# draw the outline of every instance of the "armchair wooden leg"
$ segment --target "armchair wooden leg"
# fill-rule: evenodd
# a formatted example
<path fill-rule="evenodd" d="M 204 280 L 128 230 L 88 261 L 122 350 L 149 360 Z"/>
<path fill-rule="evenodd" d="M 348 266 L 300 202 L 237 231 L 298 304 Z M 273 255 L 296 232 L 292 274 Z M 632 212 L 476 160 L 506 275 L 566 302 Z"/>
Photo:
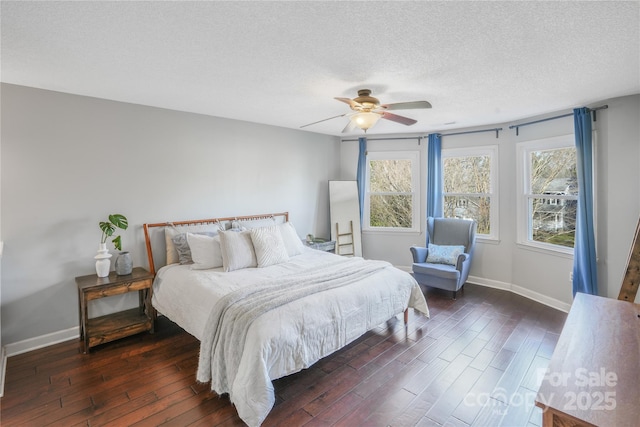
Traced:
<path fill-rule="evenodd" d="M 409 308 L 405 309 L 404 314 L 404 324 L 407 325 L 408 323 L 408 309 Z"/>
<path fill-rule="evenodd" d="M 457 298 L 457 291 L 453 291 L 453 298 L 451 299 L 456 300 Z"/>

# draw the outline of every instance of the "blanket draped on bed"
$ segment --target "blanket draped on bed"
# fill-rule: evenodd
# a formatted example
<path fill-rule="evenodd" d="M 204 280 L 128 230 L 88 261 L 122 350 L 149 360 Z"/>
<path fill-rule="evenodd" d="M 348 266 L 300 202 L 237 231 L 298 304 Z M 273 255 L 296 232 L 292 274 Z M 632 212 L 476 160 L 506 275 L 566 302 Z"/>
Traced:
<path fill-rule="evenodd" d="M 203 382 L 211 381 L 211 389 L 219 394 L 230 393 L 242 354 L 246 335 L 251 323 L 262 314 L 293 301 L 320 292 L 347 285 L 390 265 L 383 261 L 365 261 L 359 258 L 353 258 L 347 263 L 342 263 L 291 275 L 254 287 L 242 288 L 225 296 L 214 306 L 205 327 L 203 339 L 201 343 L 197 380 Z"/>
<path fill-rule="evenodd" d="M 211 389 L 219 394 L 228 393 L 240 416 L 249 426 L 256 426 L 261 424 L 273 406 L 275 399 L 268 369 L 274 361 L 263 354 L 254 353 L 281 342 L 278 336 L 279 330 L 272 330 L 274 335 L 262 335 L 264 329 L 268 332 L 270 324 L 256 321 L 261 315 L 270 316 L 282 310 L 290 315 L 286 305 L 301 303 L 304 298 L 315 294 L 328 296 L 346 286 L 353 285 L 360 286 L 360 292 L 372 292 L 368 295 L 357 294 L 371 303 L 386 308 L 381 310 L 371 307 L 364 311 L 370 313 L 371 308 L 378 316 L 352 318 L 347 333 L 317 353 L 307 354 L 306 343 L 301 343 L 301 352 L 291 356 L 302 358 L 285 364 L 290 368 L 283 370 L 291 373 L 338 349 L 332 344 L 345 345 L 356 337 L 355 333 L 364 333 L 372 321 L 383 322 L 380 314 L 392 316 L 408 304 L 428 316 L 428 308 L 417 283 L 408 275 L 396 271 L 388 262 L 368 260 L 360 258 L 342 258 L 340 262 L 323 265 L 275 278 L 266 279 L 253 285 L 240 288 L 225 295 L 216 302 L 210 313 L 202 334 L 197 379 L 201 382 L 211 382 Z M 395 285 L 404 287 L 403 297 L 397 300 L 394 291 Z M 329 305 L 339 310 L 340 302 L 328 300 Z M 371 283 L 370 288 L 361 289 L 362 283 Z M 380 273 L 387 279 L 375 279 Z M 310 308 L 317 315 L 324 312 Z M 295 317 L 290 325 L 298 325 Z M 296 339 L 297 336 L 287 335 L 288 339 Z M 293 333 L 303 333 L 293 327 Z M 371 300 L 376 295 L 381 300 Z M 314 314 L 305 312 L 303 317 Z M 274 350 L 266 350 L 270 355 Z M 395 284 L 385 281 L 392 280 Z"/>

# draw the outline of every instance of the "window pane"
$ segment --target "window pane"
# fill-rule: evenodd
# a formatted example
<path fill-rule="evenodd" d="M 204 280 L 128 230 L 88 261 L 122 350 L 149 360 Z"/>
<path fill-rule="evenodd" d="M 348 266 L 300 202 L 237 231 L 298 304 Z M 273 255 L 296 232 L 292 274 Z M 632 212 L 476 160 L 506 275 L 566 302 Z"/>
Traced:
<path fill-rule="evenodd" d="M 482 234 L 490 234 L 490 198 L 479 196 L 445 196 L 444 201 L 444 216 L 448 218 L 475 219 L 477 222 L 477 233 Z"/>
<path fill-rule="evenodd" d="M 391 227 L 412 228 L 412 196 L 408 195 L 370 195 L 370 223 L 371 227 Z"/>
<path fill-rule="evenodd" d="M 578 191 L 576 168 L 576 152 L 575 147 L 557 149 L 532 151 L 530 155 L 531 177 L 531 194 L 537 194 L 560 195 L 577 195 Z"/>
<path fill-rule="evenodd" d="M 573 248 L 574 244 L 576 219 L 577 201 L 575 200 L 552 199 L 532 198 L 529 203 L 530 213 L 532 220 L 532 240 L 540 242 L 569 247 Z"/>
<path fill-rule="evenodd" d="M 486 194 L 490 193 L 490 169 L 491 167 L 490 156 L 486 155 L 480 156 L 458 157 L 449 157 L 443 159 L 444 187 L 444 193 L 482 193 Z"/>
<path fill-rule="evenodd" d="M 443 158 L 444 190 L 444 217 L 475 219 L 478 224 L 477 233 L 491 236 L 491 214 L 490 210 L 491 194 L 491 162 L 492 158 L 490 154 L 473 155 Z"/>
<path fill-rule="evenodd" d="M 410 193 L 412 191 L 411 184 L 412 179 L 411 168 L 411 160 L 370 160 L 370 192 L 374 193 L 391 192 L 395 193 L 400 192 Z"/>

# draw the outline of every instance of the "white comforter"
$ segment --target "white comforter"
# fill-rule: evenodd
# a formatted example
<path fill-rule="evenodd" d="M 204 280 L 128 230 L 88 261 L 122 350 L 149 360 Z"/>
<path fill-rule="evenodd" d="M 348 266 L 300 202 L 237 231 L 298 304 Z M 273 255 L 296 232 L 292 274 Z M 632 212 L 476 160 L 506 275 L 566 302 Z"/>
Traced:
<path fill-rule="evenodd" d="M 228 393 L 241 418 L 249 425 L 261 425 L 275 402 L 271 380 L 296 372 L 308 367 L 321 358 L 337 350 L 408 307 L 412 307 L 428 315 L 427 305 L 419 286 L 410 275 L 380 261 L 365 261 L 360 258 L 346 258 L 310 249 L 284 263 L 260 269 L 254 268 L 228 272 L 217 270 L 191 270 L 189 266 L 168 265 L 159 271 L 154 286 L 153 304 L 156 309 L 177 323 L 201 341 L 201 357 L 198 373 L 198 381 L 211 381 L 212 389 L 219 394 Z M 330 290 L 299 291 L 297 299 L 277 302 L 278 307 L 265 309 L 243 328 L 244 339 L 226 340 L 230 342 L 241 342 L 241 348 L 216 348 L 220 331 L 216 325 L 221 327 L 220 306 L 212 312 L 215 305 L 220 304 L 230 295 L 249 294 L 255 289 L 295 286 L 295 281 L 318 282 L 310 273 L 332 278 Z M 236 351 L 238 355 L 233 364 L 224 358 L 224 353 L 231 354 Z M 362 273 L 360 278 L 354 279 L 357 270 Z"/>

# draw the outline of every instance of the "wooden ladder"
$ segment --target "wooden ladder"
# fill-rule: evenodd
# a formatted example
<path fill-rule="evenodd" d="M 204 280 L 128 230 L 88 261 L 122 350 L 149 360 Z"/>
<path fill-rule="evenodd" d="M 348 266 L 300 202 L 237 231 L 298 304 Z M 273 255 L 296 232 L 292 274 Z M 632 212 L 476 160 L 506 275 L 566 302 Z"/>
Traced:
<path fill-rule="evenodd" d="M 349 221 L 349 231 L 347 232 L 341 233 L 339 227 L 339 223 L 336 223 L 336 254 L 341 255 L 349 256 L 353 256 L 355 252 L 354 242 L 353 235 L 353 221 Z"/>
<path fill-rule="evenodd" d="M 639 236 L 640 230 L 640 219 L 637 226 L 633 243 L 629 256 L 627 267 L 618 298 L 618 300 L 628 301 L 633 303 L 636 297 L 640 280 L 640 240 Z"/>

